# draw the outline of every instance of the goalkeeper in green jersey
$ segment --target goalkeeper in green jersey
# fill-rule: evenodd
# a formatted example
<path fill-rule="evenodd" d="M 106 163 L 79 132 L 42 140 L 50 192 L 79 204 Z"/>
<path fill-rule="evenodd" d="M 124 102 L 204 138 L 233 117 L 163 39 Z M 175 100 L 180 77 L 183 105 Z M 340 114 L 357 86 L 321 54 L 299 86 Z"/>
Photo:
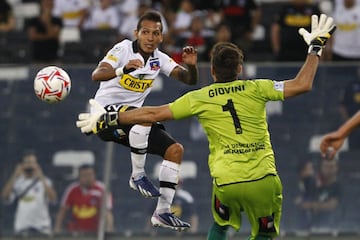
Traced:
<path fill-rule="evenodd" d="M 208 137 L 210 153 L 208 163 L 213 181 L 212 202 L 212 211 L 214 222 L 208 233 L 208 240 L 224 240 L 229 226 L 239 231 L 241 223 L 241 212 L 244 211 L 252 227 L 250 239 L 271 239 L 279 234 L 279 227 L 282 203 L 282 185 L 276 169 L 274 155 L 270 140 L 266 118 L 265 104 L 269 101 L 282 100 L 307 92 L 311 90 L 323 48 L 335 29 L 332 18 L 323 15 L 319 17 L 313 14 L 311 33 L 302 28 L 299 32 L 309 46 L 308 54 L 305 62 L 295 78 L 283 81 L 274 81 L 269 79 L 241 80 L 236 79 L 243 69 L 243 53 L 236 45 L 229 43 L 218 43 L 212 48 L 211 65 L 211 73 L 214 83 L 201 89 L 189 92 L 171 103 L 156 107 L 144 107 L 119 113 L 108 113 L 94 99 L 89 101 L 98 111 L 91 114 L 87 113 L 80 114 L 77 123 L 82 132 L 99 132 L 111 125 L 116 125 L 175 120 L 196 116 L 203 127 Z"/>

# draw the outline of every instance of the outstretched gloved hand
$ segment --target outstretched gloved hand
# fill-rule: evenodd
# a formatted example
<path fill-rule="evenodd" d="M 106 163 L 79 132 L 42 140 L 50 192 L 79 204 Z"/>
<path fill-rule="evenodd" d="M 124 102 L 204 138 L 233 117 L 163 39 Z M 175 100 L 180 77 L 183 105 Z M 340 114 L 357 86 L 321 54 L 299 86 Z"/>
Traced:
<path fill-rule="evenodd" d="M 102 131 L 110 126 L 113 126 L 118 125 L 118 112 L 108 112 L 95 100 L 90 98 L 89 102 L 91 106 L 94 110 L 93 113 L 80 113 L 78 116 L 78 121 L 76 121 L 76 126 L 80 129 L 82 133 L 89 134 L 93 133 L 95 134 L 101 131 Z"/>
<path fill-rule="evenodd" d="M 304 28 L 300 28 L 298 32 L 303 37 L 305 42 L 309 45 L 308 53 L 311 54 L 315 54 L 320 57 L 322 53 L 323 48 L 325 48 L 326 43 L 336 29 L 336 25 L 333 22 L 333 18 L 331 17 L 326 16 L 325 14 L 321 14 L 319 19 L 317 15 L 312 15 L 311 22 L 311 31 L 310 33 L 306 30 Z"/>

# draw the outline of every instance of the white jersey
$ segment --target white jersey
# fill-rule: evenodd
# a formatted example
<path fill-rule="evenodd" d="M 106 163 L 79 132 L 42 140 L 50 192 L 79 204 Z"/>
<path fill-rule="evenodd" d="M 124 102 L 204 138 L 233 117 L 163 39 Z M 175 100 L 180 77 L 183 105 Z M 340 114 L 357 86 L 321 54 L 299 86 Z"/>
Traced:
<path fill-rule="evenodd" d="M 91 10 L 90 15 L 87 19 L 84 24 L 83 29 L 115 29 L 119 28 L 120 21 L 118 12 L 116 7 L 115 6 L 111 6 L 104 9 L 99 6 L 100 7 L 95 7 Z"/>
<path fill-rule="evenodd" d="M 43 183 L 39 179 L 27 192 L 27 193 L 18 200 L 15 217 L 14 229 L 16 233 L 31 228 L 37 229 L 40 232 L 46 233 L 50 233 L 51 229 L 51 220 L 48 207 L 48 200 L 46 196 L 45 187 Z M 33 183 L 34 179 L 21 176 L 16 181 L 13 188 L 12 200 L 17 196 L 21 194 L 25 189 Z M 46 182 L 50 187 L 52 184 L 50 179 L 46 178 Z"/>
<path fill-rule="evenodd" d="M 76 27 L 79 25 L 81 17 L 82 16 L 81 11 L 85 9 L 89 9 L 90 5 L 89 1 L 87 0 L 55 0 L 54 3 L 53 14 L 56 16 L 60 17 L 63 21 L 63 25 L 66 27 Z"/>
<path fill-rule="evenodd" d="M 101 81 L 100 86 L 96 93 L 95 98 L 103 107 L 110 104 L 117 104 L 141 107 L 146 97 L 150 92 L 153 86 L 153 82 L 160 73 L 164 73 L 167 77 L 178 64 L 173 60 L 169 56 L 157 49 L 153 53 L 149 58 L 146 63 L 141 55 L 138 51 L 137 41 L 132 42 L 129 40 L 123 40 L 123 41 L 115 45 L 106 55 L 101 62 L 109 63 L 114 69 L 126 65 L 131 59 L 141 59 L 144 64 L 144 67 L 135 70 L 127 74 L 124 74 L 120 77 L 116 77 L 107 81 Z"/>
<path fill-rule="evenodd" d="M 334 34 L 333 52 L 343 57 L 350 58 L 360 58 L 360 5 L 358 4 L 351 9 L 347 9 L 343 7 L 336 8 L 334 14 L 334 18 L 337 28 Z"/>

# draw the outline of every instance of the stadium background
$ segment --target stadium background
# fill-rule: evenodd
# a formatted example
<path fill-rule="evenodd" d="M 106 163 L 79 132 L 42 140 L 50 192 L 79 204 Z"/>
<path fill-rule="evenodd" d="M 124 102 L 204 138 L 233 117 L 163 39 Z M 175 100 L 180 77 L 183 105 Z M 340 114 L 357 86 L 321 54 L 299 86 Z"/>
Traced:
<path fill-rule="evenodd" d="M 55 166 L 54 161 L 56 154 L 62 151 L 80 152 L 85 151 L 94 155 L 98 179 L 103 179 L 106 145 L 94 136 L 84 136 L 75 126 L 77 114 L 85 110 L 88 99 L 94 95 L 97 85 L 89 79 L 99 57 L 99 46 L 89 46 L 84 43 L 70 43 L 66 46 L 61 65 L 72 77 L 72 88 L 70 96 L 62 103 L 51 105 L 39 101 L 33 93 L 33 78 L 41 66 L 28 64 L 30 60 L 27 50 L 27 37 L 23 34 L 14 33 L 6 36 L 0 34 L 0 185 L 2 188 L 26 149 L 35 149 L 45 174 L 51 178 L 60 198 L 66 186 L 73 180 L 73 168 L 69 166 Z M 282 225 L 282 239 L 304 239 L 305 237 L 296 235 L 298 229 L 295 208 L 293 203 L 297 193 L 298 166 L 304 161 L 310 159 L 317 163 L 320 159 L 316 144 L 311 141 L 318 136 L 336 128 L 342 122 L 338 110 L 341 91 L 348 82 L 359 78 L 358 73 L 359 64 L 321 63 L 314 85 L 313 91 L 282 103 L 271 103 L 268 107 L 269 119 L 269 127 L 277 161 L 277 166 L 284 185 L 284 201 Z M 114 198 L 114 211 L 116 231 L 106 239 L 175 239 L 180 238 L 190 240 L 205 239 L 206 232 L 212 221 L 210 210 L 211 181 L 207 165 L 208 146 L 201 130 L 194 119 L 181 121 L 165 123 L 167 130 L 185 146 L 184 161 L 191 161 L 197 165 L 196 177 L 184 179 L 184 186 L 193 194 L 200 219 L 199 233 L 195 235 L 187 233 L 180 236 L 170 231 L 159 229 L 156 237 L 149 236 L 144 231 L 146 223 L 149 219 L 154 200 L 144 199 L 127 187 L 131 167 L 128 150 L 121 146 L 115 146 L 112 161 L 111 188 Z M 360 231 L 358 225 L 360 218 L 358 211 L 360 207 L 360 150 L 346 148 L 340 153 L 339 178 L 343 190 L 337 227 L 309 235 L 306 239 L 360 239 Z M 300 63 L 272 63 L 268 34 L 261 42 L 255 42 L 255 47 L 247 58 L 250 62 L 245 65 L 246 78 L 263 78 L 284 79 L 293 77 L 300 67 Z M 192 88 L 162 76 L 157 81 L 156 89 L 149 96 L 145 105 L 155 105 L 170 102 Z M 0 203 L 0 239 L 8 240 L 15 239 L 12 235 L 14 207 Z M 268 0 L 263 0 L 264 13 L 262 20 L 265 29 L 269 29 L 272 13 L 277 10 L 277 5 Z M 200 87 L 210 82 L 209 65 L 204 63 L 200 65 L 200 83 L 195 87 Z M 246 220 L 240 233 L 232 233 L 231 239 L 245 239 L 250 227 Z M 151 174 L 155 165 L 162 159 L 150 155 L 147 162 L 147 171 Z M 56 239 L 95 239 L 96 236 L 65 236 L 56 236 Z M 50 208 L 53 218 L 58 209 L 59 203 Z M 75 61 L 89 64 L 68 64 Z"/>
<path fill-rule="evenodd" d="M 51 106 L 37 99 L 33 92 L 33 79 L 40 66 L 10 65 L 0 67 L 0 122 L 1 141 L 0 156 L 0 186 L 4 185 L 25 149 L 35 149 L 39 156 L 39 160 L 45 172 L 53 181 L 57 192 L 61 196 L 65 188 L 72 180 L 72 167 L 54 166 L 54 156 L 61 151 L 90 151 L 94 156 L 99 180 L 103 178 L 106 145 L 95 136 L 84 136 L 75 126 L 77 114 L 86 110 L 88 99 L 92 97 L 98 85 L 90 80 L 90 74 L 95 65 L 61 65 L 72 77 L 72 92 L 65 101 Z M 271 103 L 268 107 L 268 120 L 279 172 L 284 184 L 284 201 L 282 231 L 285 236 L 293 236 L 297 231 L 295 210 L 293 203 L 297 193 L 297 174 L 299 163 L 312 158 L 316 164 L 320 157 L 315 144 L 311 144 L 313 137 L 334 129 L 341 123 L 338 108 L 341 91 L 348 82 L 357 78 L 357 64 L 352 65 L 346 64 L 322 63 L 318 72 L 312 92 L 282 103 Z M 201 130 L 194 119 L 165 123 L 167 130 L 185 146 L 184 161 L 193 161 L 197 167 L 196 176 L 184 179 L 184 186 L 194 195 L 197 212 L 200 218 L 199 236 L 187 235 L 187 239 L 203 238 L 212 221 L 210 211 L 211 182 L 207 165 L 208 146 Z M 114 198 L 114 211 L 116 229 L 115 236 L 142 236 L 155 200 L 144 199 L 128 188 L 128 180 L 131 168 L 128 150 L 121 146 L 114 146 L 113 163 L 110 185 Z M 347 148 L 340 153 L 339 178 L 343 189 L 337 228 L 327 229 L 321 233 L 329 236 L 340 235 L 355 239 L 359 239 L 358 232 L 360 197 L 360 172 L 359 151 Z M 205 85 L 211 81 L 208 64 L 200 64 L 200 84 L 195 87 L 189 87 L 163 76 L 158 79 L 154 90 L 149 96 L 146 105 L 157 105 L 171 101 L 191 89 Z M 291 78 L 300 69 L 300 63 L 287 64 L 265 63 L 246 63 L 245 68 L 246 78 L 261 78 L 284 79 Z M 0 210 L 0 237 L 4 238 L 11 237 L 13 220 L 13 208 L 2 204 Z M 147 163 L 147 171 L 151 175 L 155 166 L 161 159 L 155 156 L 149 156 Z M 159 230 L 160 236 L 176 236 L 172 232 Z M 249 224 L 245 221 L 241 234 L 246 234 L 249 230 Z M 54 216 L 59 206 L 58 204 L 51 207 L 52 216 Z M 234 233 L 234 239 L 239 235 Z"/>

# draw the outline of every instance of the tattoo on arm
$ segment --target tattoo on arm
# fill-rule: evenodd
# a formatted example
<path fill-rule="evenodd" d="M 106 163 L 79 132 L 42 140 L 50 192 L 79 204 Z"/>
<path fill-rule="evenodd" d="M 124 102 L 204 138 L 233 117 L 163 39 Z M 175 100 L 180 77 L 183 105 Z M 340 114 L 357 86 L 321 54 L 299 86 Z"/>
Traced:
<path fill-rule="evenodd" d="M 188 69 L 180 68 L 178 74 L 178 80 L 179 80 L 185 83 L 190 85 L 194 85 L 197 83 L 198 77 L 198 69 L 196 65 L 188 65 Z"/>

